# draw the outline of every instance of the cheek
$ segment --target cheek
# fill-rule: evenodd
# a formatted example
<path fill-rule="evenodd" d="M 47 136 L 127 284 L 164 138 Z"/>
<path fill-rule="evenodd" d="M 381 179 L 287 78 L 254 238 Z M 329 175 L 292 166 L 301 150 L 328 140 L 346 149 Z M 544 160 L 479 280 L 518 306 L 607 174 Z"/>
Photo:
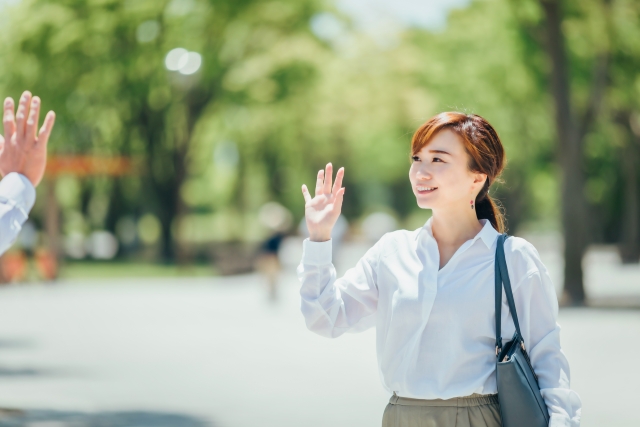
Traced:
<path fill-rule="evenodd" d="M 447 191 L 442 193 L 440 197 L 448 198 L 457 193 L 460 183 L 456 176 L 451 169 L 446 167 L 446 165 L 442 165 L 442 166 L 438 168 L 434 167 L 432 173 L 432 177 L 435 183 L 439 186 L 447 189 Z"/>
<path fill-rule="evenodd" d="M 450 169 L 443 169 L 439 172 L 441 172 L 438 176 L 438 181 L 447 187 L 451 191 L 450 195 L 461 195 L 467 193 L 469 190 L 469 184 L 470 182 L 467 174 L 463 171 L 457 170 L 452 168 Z"/>

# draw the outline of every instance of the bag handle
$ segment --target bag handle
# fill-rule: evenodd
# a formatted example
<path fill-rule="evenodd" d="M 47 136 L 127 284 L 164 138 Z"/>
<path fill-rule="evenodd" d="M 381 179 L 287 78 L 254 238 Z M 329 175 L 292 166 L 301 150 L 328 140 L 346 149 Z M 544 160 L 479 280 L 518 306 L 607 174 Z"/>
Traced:
<path fill-rule="evenodd" d="M 510 310 L 518 336 L 522 337 L 520 329 L 511 286 L 504 251 L 504 242 L 509 236 L 506 232 L 498 236 L 495 260 L 495 303 L 496 343 L 496 355 L 497 357 L 502 348 L 501 325 L 502 291 L 503 285 Z"/>

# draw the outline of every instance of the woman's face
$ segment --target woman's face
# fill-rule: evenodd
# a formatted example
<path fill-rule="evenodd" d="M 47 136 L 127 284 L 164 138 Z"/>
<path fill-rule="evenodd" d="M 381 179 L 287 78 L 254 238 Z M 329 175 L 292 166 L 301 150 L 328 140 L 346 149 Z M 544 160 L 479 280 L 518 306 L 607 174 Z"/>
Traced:
<path fill-rule="evenodd" d="M 433 136 L 429 142 L 413 157 L 409 175 L 413 191 L 416 197 L 418 206 L 423 209 L 462 208 L 470 209 L 470 205 L 484 184 L 487 174 L 473 173 L 468 168 L 470 157 L 464 148 L 463 141 L 456 133 L 448 129 L 443 129 Z"/>

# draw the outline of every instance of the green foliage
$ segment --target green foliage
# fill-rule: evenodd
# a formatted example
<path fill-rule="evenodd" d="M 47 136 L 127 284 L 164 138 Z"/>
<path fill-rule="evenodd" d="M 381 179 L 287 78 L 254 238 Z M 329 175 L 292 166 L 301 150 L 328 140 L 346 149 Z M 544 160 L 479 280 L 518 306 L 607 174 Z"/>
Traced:
<path fill-rule="evenodd" d="M 412 133 L 427 118 L 445 109 L 472 112 L 486 117 L 497 129 L 508 153 L 505 183 L 494 193 L 506 206 L 511 231 L 523 222 L 554 222 L 558 215 L 559 194 L 555 166 L 554 118 L 548 83 L 549 62 L 542 48 L 544 18 L 538 1 L 482 0 L 451 14 L 444 31 L 435 32 L 414 28 L 398 32 L 395 41 L 384 45 L 357 30 L 329 5 L 312 0 L 255 1 L 251 0 L 25 0 L 5 8 L 0 38 L 0 85 L 6 95 L 17 97 L 25 87 L 42 97 L 44 108 L 56 110 L 58 119 L 50 144 L 52 154 L 128 155 L 141 160 L 134 176 L 112 179 L 110 186 L 65 178 L 57 184 L 68 229 L 107 228 L 115 230 L 120 217 L 152 215 L 160 221 L 164 257 L 172 258 L 178 243 L 261 239 L 267 232 L 257 224 L 257 211 L 266 201 L 275 200 L 290 208 L 297 222 L 303 215 L 302 182 L 313 188 L 316 172 L 328 162 L 346 169 L 345 215 L 352 220 L 369 211 L 390 205 L 413 225 L 419 213 L 408 182 L 409 146 Z M 617 151 L 632 139 L 631 129 L 618 118 L 639 111 L 640 6 L 631 0 L 567 2 L 564 26 L 568 42 L 571 78 L 579 113 L 588 105 L 595 58 L 604 51 L 610 53 L 610 70 L 603 111 L 589 128 L 585 144 L 588 199 L 611 231 L 619 220 L 622 194 L 606 190 L 623 183 Z M 178 47 L 201 54 L 202 64 L 197 73 L 186 75 L 165 68 L 166 53 Z M 330 13 L 344 28 L 336 39 L 320 39 L 311 32 L 310 21 L 318 12 Z"/>

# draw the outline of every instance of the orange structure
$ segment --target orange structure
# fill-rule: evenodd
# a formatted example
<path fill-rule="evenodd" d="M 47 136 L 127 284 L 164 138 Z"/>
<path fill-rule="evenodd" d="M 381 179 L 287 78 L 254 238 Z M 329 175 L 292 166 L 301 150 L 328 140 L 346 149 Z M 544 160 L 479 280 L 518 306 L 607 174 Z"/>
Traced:
<path fill-rule="evenodd" d="M 104 157 L 80 155 L 74 156 L 52 156 L 47 160 L 46 175 L 50 177 L 54 177 L 62 175 L 70 175 L 83 177 L 100 175 L 113 176 L 120 176 L 130 174 L 134 171 L 134 162 L 131 158 L 125 157 Z"/>
<path fill-rule="evenodd" d="M 69 175 L 78 177 L 99 176 L 121 176 L 133 174 L 136 169 L 136 161 L 128 157 L 119 156 L 111 157 L 105 157 L 85 155 L 53 155 L 48 158 L 45 172 L 46 182 L 46 192 L 45 227 L 47 238 L 47 247 L 38 249 L 35 253 L 34 259 L 39 275 L 46 280 L 51 280 L 56 278 L 58 274 L 58 262 L 60 255 L 60 210 L 55 194 L 55 185 L 57 177 L 64 175 Z M 5 255 L 0 258 L 0 282 L 21 281 L 26 277 L 27 261 L 26 255 L 21 251 L 14 251 Z"/>

